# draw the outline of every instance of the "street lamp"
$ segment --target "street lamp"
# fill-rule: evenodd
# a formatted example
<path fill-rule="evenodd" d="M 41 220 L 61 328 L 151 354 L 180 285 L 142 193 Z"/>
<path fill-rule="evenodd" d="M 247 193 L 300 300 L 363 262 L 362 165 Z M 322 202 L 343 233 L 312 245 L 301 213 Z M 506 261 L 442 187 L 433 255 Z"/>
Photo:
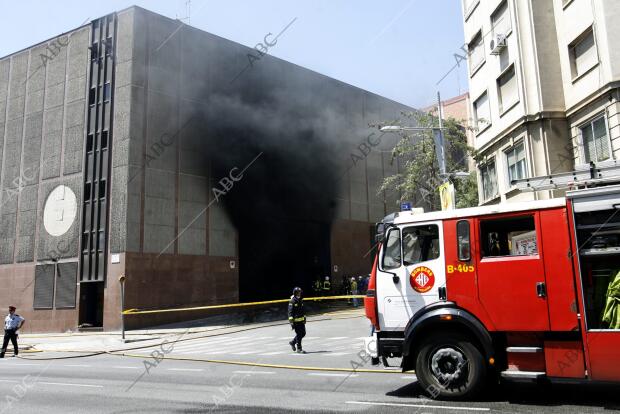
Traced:
<path fill-rule="evenodd" d="M 392 125 L 388 126 L 384 126 L 380 128 L 380 132 L 393 132 L 406 131 L 421 132 L 432 131 L 436 146 L 439 150 L 437 154 L 437 158 L 439 163 L 440 173 L 442 177 L 447 175 L 446 171 L 445 158 L 445 149 L 443 136 L 443 132 L 446 128 L 442 126 L 436 127 L 417 127 L 399 126 Z"/>

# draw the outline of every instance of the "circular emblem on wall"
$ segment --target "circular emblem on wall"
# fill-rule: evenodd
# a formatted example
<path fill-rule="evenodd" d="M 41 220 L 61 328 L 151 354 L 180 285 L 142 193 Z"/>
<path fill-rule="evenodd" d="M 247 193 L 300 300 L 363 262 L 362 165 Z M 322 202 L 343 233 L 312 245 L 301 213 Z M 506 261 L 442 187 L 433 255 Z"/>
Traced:
<path fill-rule="evenodd" d="M 75 193 L 68 187 L 63 185 L 59 185 L 51 191 L 45 203 L 43 214 L 43 221 L 45 229 L 51 236 L 62 236 L 69 230 L 75 220 L 77 212 L 77 205 Z"/>
<path fill-rule="evenodd" d="M 434 273 L 430 268 L 423 266 L 415 268 L 410 275 L 410 283 L 412 287 L 415 291 L 420 293 L 424 293 L 428 291 L 433 288 L 435 281 Z"/>

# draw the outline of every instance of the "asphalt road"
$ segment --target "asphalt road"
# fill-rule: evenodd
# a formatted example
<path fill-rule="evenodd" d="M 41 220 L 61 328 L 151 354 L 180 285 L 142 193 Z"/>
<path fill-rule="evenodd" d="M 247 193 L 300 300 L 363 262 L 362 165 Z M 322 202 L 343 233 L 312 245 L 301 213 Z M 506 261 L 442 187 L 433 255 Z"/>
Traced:
<path fill-rule="evenodd" d="M 620 409 L 618 387 L 559 385 L 540 387 L 520 385 L 505 385 L 476 402 L 440 402 L 428 400 L 422 395 L 413 375 L 405 375 L 396 370 L 386 373 L 324 371 L 319 368 L 350 368 L 352 363 L 360 368 L 374 368 L 357 354 L 362 349 L 361 338 L 368 333 L 368 322 L 363 318 L 348 318 L 308 323 L 307 354 L 293 354 L 287 344 L 292 331 L 286 326 L 275 326 L 223 336 L 168 342 L 158 347 L 130 351 L 135 357 L 104 355 L 80 358 L 46 360 L 42 358 L 72 356 L 76 354 L 44 353 L 0 360 L 0 413 L 169 413 L 238 412 L 276 413 L 297 411 L 319 412 L 462 413 L 607 413 Z M 260 366 L 205 362 L 199 359 L 265 364 Z M 311 367 L 312 369 L 273 368 L 272 364 Z M 196 361 L 160 359 L 162 353 L 167 358 L 192 358 Z M 155 351 L 156 359 L 147 357 Z"/>

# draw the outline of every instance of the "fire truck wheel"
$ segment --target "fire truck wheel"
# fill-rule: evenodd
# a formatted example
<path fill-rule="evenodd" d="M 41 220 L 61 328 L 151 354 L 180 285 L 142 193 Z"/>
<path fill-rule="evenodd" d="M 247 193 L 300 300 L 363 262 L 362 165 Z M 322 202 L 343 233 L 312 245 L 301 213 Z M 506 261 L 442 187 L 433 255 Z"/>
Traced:
<path fill-rule="evenodd" d="M 428 337 L 418 348 L 415 371 L 420 384 L 427 394 L 436 399 L 456 399 L 469 398 L 477 394 L 484 385 L 486 373 L 486 367 L 483 356 L 476 346 L 472 344 L 470 340 L 464 336 L 456 334 L 451 335 L 445 334 L 439 334 Z"/>

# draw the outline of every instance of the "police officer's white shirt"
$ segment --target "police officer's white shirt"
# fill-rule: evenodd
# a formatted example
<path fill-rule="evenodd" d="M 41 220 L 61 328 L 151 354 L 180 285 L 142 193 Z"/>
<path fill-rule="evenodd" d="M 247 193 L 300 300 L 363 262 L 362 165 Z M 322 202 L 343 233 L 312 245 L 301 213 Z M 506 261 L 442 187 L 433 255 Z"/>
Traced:
<path fill-rule="evenodd" d="M 9 330 L 10 329 L 16 329 L 20 326 L 21 322 L 25 320 L 24 318 L 16 314 L 11 315 L 10 313 L 5 319 L 5 329 Z"/>

